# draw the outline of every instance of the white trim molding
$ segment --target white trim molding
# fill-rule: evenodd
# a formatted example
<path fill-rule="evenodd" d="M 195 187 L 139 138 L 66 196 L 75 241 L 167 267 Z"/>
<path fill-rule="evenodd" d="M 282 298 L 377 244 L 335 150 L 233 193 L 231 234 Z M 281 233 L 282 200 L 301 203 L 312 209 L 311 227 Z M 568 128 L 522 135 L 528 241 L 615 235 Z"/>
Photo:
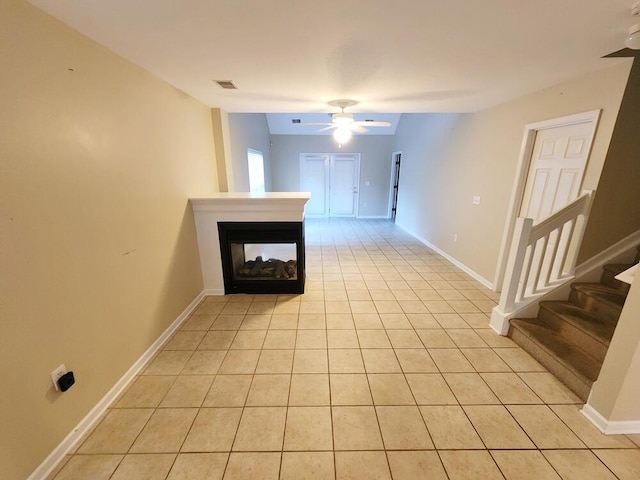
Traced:
<path fill-rule="evenodd" d="M 185 309 L 158 338 L 138 359 L 107 393 L 72 430 L 32 473 L 26 480 L 38 480 L 45 479 L 74 447 L 79 440 L 99 421 L 106 410 L 119 395 L 123 392 L 163 345 L 188 317 L 191 313 L 209 293 L 202 291 Z"/>
<path fill-rule="evenodd" d="M 603 433 L 608 435 L 617 434 L 640 434 L 640 421 L 609 421 L 605 418 L 596 410 L 588 404 L 585 404 L 580 411 L 594 426 Z"/>

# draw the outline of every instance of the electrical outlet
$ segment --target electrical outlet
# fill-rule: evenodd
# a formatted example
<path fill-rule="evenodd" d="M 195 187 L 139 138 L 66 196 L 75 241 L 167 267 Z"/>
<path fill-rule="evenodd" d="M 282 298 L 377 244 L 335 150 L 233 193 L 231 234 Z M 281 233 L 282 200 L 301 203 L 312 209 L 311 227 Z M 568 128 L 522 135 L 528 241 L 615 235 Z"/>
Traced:
<path fill-rule="evenodd" d="M 480 203 L 480 196 L 476 195 L 474 195 L 472 199 L 472 204 L 475 205 L 479 205 Z"/>
<path fill-rule="evenodd" d="M 457 242 L 458 240 L 458 235 L 456 234 L 454 234 L 453 239 L 454 242 Z"/>
<path fill-rule="evenodd" d="M 56 391 L 60 391 L 60 389 L 58 383 L 58 379 L 68 372 L 64 364 L 62 364 L 53 371 L 52 371 L 50 375 Z"/>

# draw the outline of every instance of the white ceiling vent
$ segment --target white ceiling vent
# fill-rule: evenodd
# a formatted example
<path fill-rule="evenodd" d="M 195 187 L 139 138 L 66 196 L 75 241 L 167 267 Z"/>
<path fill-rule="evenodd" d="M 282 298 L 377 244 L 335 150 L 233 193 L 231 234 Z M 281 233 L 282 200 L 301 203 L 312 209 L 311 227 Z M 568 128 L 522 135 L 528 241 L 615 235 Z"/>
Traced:
<path fill-rule="evenodd" d="M 215 80 L 215 81 L 218 85 L 224 89 L 237 89 L 237 88 L 232 81 L 228 80 Z"/>

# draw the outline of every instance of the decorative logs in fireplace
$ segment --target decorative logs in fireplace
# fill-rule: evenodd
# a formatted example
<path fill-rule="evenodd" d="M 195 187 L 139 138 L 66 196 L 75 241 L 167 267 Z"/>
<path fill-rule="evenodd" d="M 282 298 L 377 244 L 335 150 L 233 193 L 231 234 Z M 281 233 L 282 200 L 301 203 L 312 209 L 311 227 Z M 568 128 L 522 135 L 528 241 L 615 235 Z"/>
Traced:
<path fill-rule="evenodd" d="M 280 279 L 293 279 L 297 278 L 297 264 L 296 260 L 290 260 L 286 262 L 281 260 L 272 258 L 264 261 L 262 256 L 257 256 L 255 260 L 248 260 L 238 271 L 237 276 L 240 278 L 249 278 L 258 277 Z"/>
<path fill-rule="evenodd" d="M 225 290 L 225 294 L 238 293 L 304 293 L 304 222 L 218 222 L 218 229 Z"/>

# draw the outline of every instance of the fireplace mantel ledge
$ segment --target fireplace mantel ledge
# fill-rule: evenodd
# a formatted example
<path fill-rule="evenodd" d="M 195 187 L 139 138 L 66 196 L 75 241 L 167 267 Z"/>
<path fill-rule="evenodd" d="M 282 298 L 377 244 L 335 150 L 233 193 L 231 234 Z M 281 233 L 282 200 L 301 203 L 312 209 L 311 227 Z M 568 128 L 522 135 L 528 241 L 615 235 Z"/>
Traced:
<path fill-rule="evenodd" d="M 189 200 L 194 211 L 241 211 L 245 210 L 249 211 L 272 210 L 303 210 L 305 203 L 310 199 L 310 192 L 269 192 L 260 194 L 244 192 L 219 192 L 203 198 L 190 198 Z"/>

